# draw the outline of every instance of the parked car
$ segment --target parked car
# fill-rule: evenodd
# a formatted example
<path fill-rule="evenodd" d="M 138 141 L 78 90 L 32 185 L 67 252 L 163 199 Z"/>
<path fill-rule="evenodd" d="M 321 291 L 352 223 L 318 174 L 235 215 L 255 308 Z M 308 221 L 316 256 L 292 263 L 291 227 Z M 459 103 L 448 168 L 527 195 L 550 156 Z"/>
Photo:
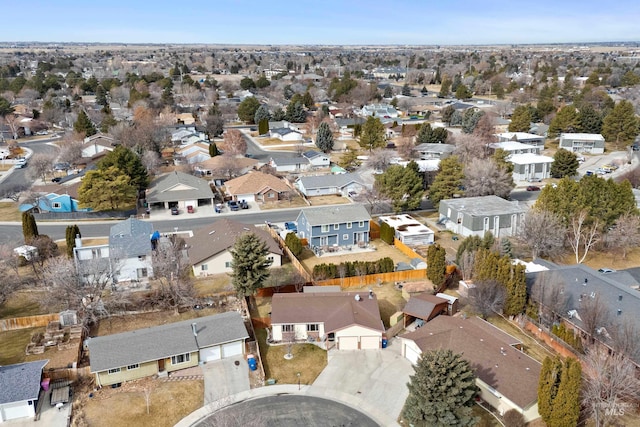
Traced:
<path fill-rule="evenodd" d="M 527 191 L 540 191 L 540 187 L 532 185 L 531 185 L 526 188 Z"/>
<path fill-rule="evenodd" d="M 171 210 L 171 215 L 179 215 L 179 208 L 177 207 L 172 207 Z"/>
<path fill-rule="evenodd" d="M 238 211 L 240 208 L 239 204 L 235 201 L 234 202 L 233 200 L 228 202 L 228 205 L 231 211 Z"/>
<path fill-rule="evenodd" d="M 238 203 L 241 209 L 247 209 L 249 208 L 249 204 L 244 200 L 242 200 L 239 202 Z"/>
<path fill-rule="evenodd" d="M 600 268 L 598 271 L 598 272 L 603 273 L 611 273 L 616 272 L 616 270 L 609 268 Z"/>
<path fill-rule="evenodd" d="M 585 172 L 585 176 L 592 176 L 594 174 L 593 171 L 589 170 L 588 170 Z"/>
<path fill-rule="evenodd" d="M 579 163 L 583 163 L 585 160 L 585 158 L 581 156 L 577 156 L 577 160 Z"/>
<path fill-rule="evenodd" d="M 297 232 L 297 226 L 295 222 L 285 222 L 284 227 L 285 225 L 285 229 L 293 232 Z"/>
<path fill-rule="evenodd" d="M 27 163 L 26 159 L 22 158 L 23 159 L 18 159 L 18 160 L 15 164 L 15 168 L 19 168 L 18 169 L 27 167 L 28 163 Z"/>
<path fill-rule="evenodd" d="M 187 211 L 189 214 L 193 214 L 195 212 L 195 208 L 191 205 L 188 205 L 187 207 Z"/>
<path fill-rule="evenodd" d="M 51 181 L 55 183 L 59 183 L 62 179 L 62 177 L 54 177 Z"/>

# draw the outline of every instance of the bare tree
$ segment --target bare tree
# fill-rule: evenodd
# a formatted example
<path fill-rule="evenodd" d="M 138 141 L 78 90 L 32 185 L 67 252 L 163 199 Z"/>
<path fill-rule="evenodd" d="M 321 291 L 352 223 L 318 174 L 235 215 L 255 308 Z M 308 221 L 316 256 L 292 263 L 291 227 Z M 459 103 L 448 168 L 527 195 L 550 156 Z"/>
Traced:
<path fill-rule="evenodd" d="M 626 213 L 618 219 L 615 225 L 605 236 L 605 242 L 607 247 L 611 249 L 621 251 L 623 259 L 626 259 L 627 253 L 629 249 L 640 245 L 640 216 L 633 213 Z"/>
<path fill-rule="evenodd" d="M 389 150 L 385 149 L 376 149 L 371 152 L 368 157 L 367 164 L 370 168 L 384 172 L 389 166 L 393 157 L 393 152 Z"/>
<path fill-rule="evenodd" d="M 496 138 L 495 133 L 495 119 L 493 115 L 489 114 L 483 114 L 474 129 L 473 135 L 486 144 L 490 143 L 495 142 Z"/>
<path fill-rule="evenodd" d="M 504 286 L 494 280 L 487 280 L 475 282 L 473 287 L 468 290 L 468 302 L 474 310 L 483 318 L 485 318 L 493 314 L 501 314 L 504 305 L 506 292 Z"/>
<path fill-rule="evenodd" d="M 243 135 L 239 130 L 235 129 L 230 129 L 225 132 L 224 137 L 225 154 L 234 155 L 245 155 L 247 151 L 247 144 L 245 139 Z"/>
<path fill-rule="evenodd" d="M 581 295 L 578 313 L 582 323 L 583 329 L 588 336 L 590 344 L 593 344 L 597 333 L 604 334 L 609 323 L 609 319 L 607 306 L 601 300 L 600 296 L 596 293 L 586 294 Z M 606 338 L 606 334 L 603 338 Z"/>
<path fill-rule="evenodd" d="M 46 174 L 52 171 L 54 159 L 53 155 L 48 154 L 44 153 L 35 153 L 29 161 L 30 165 L 28 171 L 29 175 L 33 178 L 40 178 L 46 183 Z"/>
<path fill-rule="evenodd" d="M 561 280 L 557 272 L 545 273 L 538 274 L 531 290 L 531 300 L 538 304 L 539 322 L 548 327 L 559 320 L 565 313 L 567 308 L 568 298 Z"/>
<path fill-rule="evenodd" d="M 390 199 L 379 191 L 374 185 L 373 187 L 369 188 L 370 187 L 365 188 L 355 197 L 356 201 L 362 202 L 368 204 L 371 214 L 375 213 L 382 208 L 383 205 L 390 203 Z"/>
<path fill-rule="evenodd" d="M 416 159 L 418 156 L 418 154 L 413 138 L 409 137 L 403 137 L 398 140 L 397 147 L 398 154 L 404 159 L 407 160 Z"/>
<path fill-rule="evenodd" d="M 588 213 L 585 209 L 580 212 L 573 215 L 567 236 L 567 240 L 575 255 L 576 263 L 581 264 L 587 256 L 589 251 L 594 245 L 600 241 L 601 236 L 598 230 L 599 222 L 597 218 L 589 227 L 586 223 Z M 582 250 L 582 256 L 580 253 Z"/>
<path fill-rule="evenodd" d="M 477 158 L 466 164 L 464 171 L 464 176 L 465 196 L 470 197 L 493 195 L 506 198 L 515 186 L 513 179 L 511 174 L 497 165 L 493 159 L 481 159 Z"/>
<path fill-rule="evenodd" d="M 19 199 L 22 204 L 29 205 L 33 207 L 33 211 L 37 213 L 41 212 L 43 210 L 48 210 L 51 208 L 51 204 L 50 200 L 45 197 L 43 193 L 29 189 L 21 193 Z"/>
<path fill-rule="evenodd" d="M 611 425 L 613 418 L 624 414 L 625 410 L 629 411 L 633 402 L 640 397 L 640 382 L 637 377 L 637 370 L 633 362 L 620 353 L 610 355 L 604 347 L 595 347 L 588 350 L 583 360 L 583 374 L 582 403 L 590 415 L 594 418 L 596 427 Z"/>
<path fill-rule="evenodd" d="M 616 353 L 620 353 L 632 360 L 637 360 L 640 356 L 640 332 L 633 322 L 626 318 L 624 321 L 618 322 L 613 322 L 606 328 L 611 340 L 611 345 Z"/>
<path fill-rule="evenodd" d="M 466 165 L 475 159 L 484 159 L 488 155 L 486 144 L 481 138 L 473 135 L 461 133 L 454 137 L 454 141 L 455 147 L 454 154 L 458 155 L 461 162 Z"/>
<path fill-rule="evenodd" d="M 81 139 L 76 139 L 72 137 L 60 143 L 60 150 L 58 158 L 61 162 L 66 162 L 72 165 L 82 158 L 82 147 L 83 143 Z"/>
<path fill-rule="evenodd" d="M 531 250 L 531 255 L 533 259 L 543 256 L 551 257 L 555 257 L 562 253 L 566 231 L 559 216 L 547 210 L 543 210 L 531 209 L 526 215 L 523 223 L 522 223 L 517 236 L 519 240 L 527 245 Z"/>
<path fill-rule="evenodd" d="M 146 151 L 142 154 L 141 161 L 148 172 L 152 174 L 156 174 L 161 164 L 160 156 L 157 152 L 153 151 Z"/>
<path fill-rule="evenodd" d="M 241 174 L 242 168 L 238 160 L 235 156 L 231 154 L 226 153 L 219 157 L 219 162 L 213 171 L 214 175 L 223 176 L 229 179 L 239 176 Z"/>
<path fill-rule="evenodd" d="M 185 249 L 185 244 L 183 239 L 175 235 L 168 237 L 163 237 L 158 241 L 156 249 L 153 252 L 153 267 L 154 275 L 160 285 L 154 292 L 153 296 L 153 303 L 167 309 L 172 309 L 177 315 L 179 307 L 192 304 L 194 300 L 195 294 L 190 277 L 190 266 Z"/>

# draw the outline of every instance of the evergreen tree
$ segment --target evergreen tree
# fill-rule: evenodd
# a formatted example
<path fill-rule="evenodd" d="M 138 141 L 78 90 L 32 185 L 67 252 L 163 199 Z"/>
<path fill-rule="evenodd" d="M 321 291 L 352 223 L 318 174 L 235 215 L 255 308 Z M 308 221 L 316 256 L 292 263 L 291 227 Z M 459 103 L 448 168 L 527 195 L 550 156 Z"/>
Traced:
<path fill-rule="evenodd" d="M 433 129 L 429 123 L 424 123 L 420 128 L 416 137 L 416 144 L 429 143 L 446 143 L 448 135 L 446 128 L 438 127 Z"/>
<path fill-rule="evenodd" d="M 543 362 L 540 374 L 538 388 L 538 411 L 542 419 L 546 423 L 550 423 L 553 409 L 553 404 L 557 394 L 561 375 L 562 362 L 557 358 L 552 358 L 547 356 Z"/>
<path fill-rule="evenodd" d="M 209 154 L 211 157 L 215 157 L 219 155 L 219 152 L 216 144 L 214 143 L 216 142 L 210 142 L 209 147 Z"/>
<path fill-rule="evenodd" d="M 125 207 L 135 206 L 137 195 L 137 190 L 130 176 L 116 166 L 108 166 L 110 167 L 89 171 L 84 177 L 78 190 L 78 199 L 82 207 L 90 207 L 94 210 L 116 210 Z"/>
<path fill-rule="evenodd" d="M 314 107 L 314 100 L 312 96 L 308 90 L 307 90 L 302 97 L 301 101 L 304 106 L 305 107 L 309 109 L 313 107 Z"/>
<path fill-rule="evenodd" d="M 232 283 L 239 297 L 245 297 L 254 294 L 257 289 L 261 288 L 270 274 L 269 268 L 272 262 L 268 257 L 269 252 L 265 242 L 253 233 L 245 233 L 237 239 L 231 252 L 232 258 L 231 266 L 233 271 L 231 275 L 232 279 Z"/>
<path fill-rule="evenodd" d="M 321 151 L 325 153 L 329 153 L 333 149 L 334 141 L 333 135 L 329 126 L 327 122 L 322 122 L 319 126 L 316 136 L 315 144 Z"/>
<path fill-rule="evenodd" d="M 463 194 L 462 185 L 464 177 L 463 170 L 463 166 L 459 160 L 458 156 L 454 155 L 440 161 L 437 175 L 429 188 L 429 198 L 436 208 L 441 200 L 452 198 L 456 194 Z"/>
<path fill-rule="evenodd" d="M 485 111 L 474 111 L 473 109 L 469 109 L 465 111 L 462 120 L 462 131 L 467 134 L 472 134 L 481 118 L 485 115 Z"/>
<path fill-rule="evenodd" d="M 443 98 L 447 97 L 450 94 L 452 82 L 449 77 L 445 75 L 443 79 L 442 80 L 441 87 L 439 92 L 438 97 Z"/>
<path fill-rule="evenodd" d="M 31 213 L 27 212 L 22 212 L 22 223 L 23 235 L 25 244 L 29 244 L 33 239 L 39 236 L 37 225 L 34 217 Z"/>
<path fill-rule="evenodd" d="M 382 194 L 392 200 L 393 208 L 394 212 L 400 212 L 419 208 L 424 193 L 423 188 L 422 179 L 419 173 L 417 164 L 413 160 L 405 167 L 401 165 L 390 165 L 385 172 L 375 176 L 375 188 Z"/>
<path fill-rule="evenodd" d="M 305 123 L 307 114 L 301 101 L 295 101 L 292 99 L 287 108 L 286 115 L 286 119 L 291 122 L 296 123 Z"/>
<path fill-rule="evenodd" d="M 243 77 L 245 78 L 241 79 L 240 84 L 241 89 L 245 90 L 249 90 L 255 88 L 256 86 L 255 82 L 249 77 Z"/>
<path fill-rule="evenodd" d="M 621 100 L 604 119 L 602 129 L 602 136 L 608 141 L 617 143 L 631 144 L 638 135 L 640 131 L 639 126 L 639 121 L 634 112 L 633 104 L 626 100 Z"/>
<path fill-rule="evenodd" d="M 276 121 L 280 121 L 285 120 L 286 116 L 286 114 L 284 110 L 282 108 L 278 107 L 272 113 L 272 120 Z"/>
<path fill-rule="evenodd" d="M 113 166 L 117 167 L 120 171 L 128 176 L 132 185 L 138 190 L 142 190 L 146 189 L 149 183 L 149 177 L 146 169 L 139 156 L 131 150 L 123 146 L 119 145 L 112 151 L 107 154 L 98 164 L 98 168 L 103 171 Z"/>
<path fill-rule="evenodd" d="M 300 240 L 294 232 L 289 232 L 285 237 L 285 244 L 290 250 L 294 256 L 298 257 L 303 249 L 302 244 Z"/>
<path fill-rule="evenodd" d="M 552 427 L 570 427 L 578 425 L 579 418 L 580 418 L 581 400 L 580 396 L 582 371 L 580 363 L 576 359 L 569 357 L 564 361 L 557 389 L 557 392 L 552 404 L 551 412 L 547 426 Z"/>
<path fill-rule="evenodd" d="M 393 98 L 394 94 L 393 91 L 393 87 L 392 89 L 391 85 L 387 85 L 384 90 L 383 97 L 386 98 Z"/>
<path fill-rule="evenodd" d="M 444 123 L 451 124 L 451 121 L 453 116 L 456 111 L 452 105 L 447 106 L 441 110 L 442 120 Z"/>
<path fill-rule="evenodd" d="M 529 132 L 531 125 L 532 119 L 529 106 L 527 105 L 521 105 L 516 107 L 511 117 L 511 122 L 509 123 L 508 130 L 510 132 Z"/>
<path fill-rule="evenodd" d="M 455 90 L 456 96 L 457 99 L 462 100 L 469 99 L 473 97 L 473 93 L 467 86 L 463 84 L 459 84 Z"/>
<path fill-rule="evenodd" d="M 402 95 L 405 96 L 409 96 L 411 95 L 411 91 L 409 86 L 408 84 L 404 84 L 402 88 Z"/>
<path fill-rule="evenodd" d="M 578 115 L 579 131 L 584 133 L 597 134 L 601 134 L 603 121 L 601 116 L 592 105 L 586 104 L 580 108 Z"/>
<path fill-rule="evenodd" d="M 501 255 L 506 256 L 510 257 L 508 258 L 513 258 L 513 248 L 511 242 L 508 238 L 505 237 L 501 239 L 500 244 L 500 249 Z"/>
<path fill-rule="evenodd" d="M 550 171 L 553 178 L 571 177 L 576 175 L 579 165 L 576 154 L 561 147 L 554 155 L 554 160 L 551 166 Z"/>
<path fill-rule="evenodd" d="M 94 125 L 84 111 L 85 110 L 81 110 L 75 123 L 74 124 L 74 130 L 75 132 L 84 134 L 86 136 L 91 136 L 97 133 L 97 131 Z"/>
<path fill-rule="evenodd" d="M 270 81 L 263 75 L 262 75 L 256 80 L 255 84 L 258 89 L 262 89 L 267 87 L 270 86 Z"/>
<path fill-rule="evenodd" d="M 252 123 L 255 117 L 256 111 L 260 108 L 260 103 L 254 96 L 249 96 L 242 101 L 238 106 L 237 114 L 240 120 L 247 123 Z"/>
<path fill-rule="evenodd" d="M 506 316 L 515 316 L 521 314 L 525 308 L 527 295 L 526 291 L 525 266 L 520 264 L 512 265 L 510 257 L 505 256 L 500 259 L 509 266 L 509 275 L 506 288 L 507 292 L 503 311 Z"/>
<path fill-rule="evenodd" d="M 254 123 L 259 124 L 261 121 L 266 119 L 268 121 L 270 120 L 271 116 L 267 105 L 260 105 L 260 106 L 256 111 L 255 115 L 254 116 Z"/>
<path fill-rule="evenodd" d="M 359 145 L 363 148 L 371 151 L 376 148 L 381 148 L 385 146 L 384 133 L 384 127 L 380 120 L 372 116 L 369 116 L 363 126 L 361 132 L 359 140 Z"/>
<path fill-rule="evenodd" d="M 71 258 L 73 257 L 74 248 L 76 247 L 76 237 L 81 238 L 79 227 L 76 225 L 71 226 L 67 226 L 65 238 L 66 242 L 66 252 L 68 257 Z"/>
<path fill-rule="evenodd" d="M 557 138 L 562 133 L 575 133 L 579 128 L 578 114 L 576 108 L 572 105 L 567 105 L 558 112 L 551 122 L 548 131 L 549 138 Z"/>
<path fill-rule="evenodd" d="M 427 254 L 427 278 L 432 281 L 435 289 L 439 289 L 446 282 L 446 250 L 437 243 L 428 247 Z"/>
<path fill-rule="evenodd" d="M 475 382 L 475 376 L 469 363 L 458 354 L 454 354 L 451 350 L 434 350 L 422 354 L 407 385 L 409 389 L 409 395 L 405 403 L 402 414 L 413 425 L 440 427 L 451 426 L 475 426 L 478 420 L 472 416 L 472 407 L 479 390 Z"/>
<path fill-rule="evenodd" d="M 108 105 L 108 102 L 106 96 L 106 92 L 103 86 L 102 85 L 98 85 L 96 89 L 95 96 L 96 94 L 96 104 L 104 106 Z"/>
<path fill-rule="evenodd" d="M 269 122 L 266 118 L 261 120 L 258 123 L 258 134 L 261 135 L 265 135 L 269 133 Z"/>

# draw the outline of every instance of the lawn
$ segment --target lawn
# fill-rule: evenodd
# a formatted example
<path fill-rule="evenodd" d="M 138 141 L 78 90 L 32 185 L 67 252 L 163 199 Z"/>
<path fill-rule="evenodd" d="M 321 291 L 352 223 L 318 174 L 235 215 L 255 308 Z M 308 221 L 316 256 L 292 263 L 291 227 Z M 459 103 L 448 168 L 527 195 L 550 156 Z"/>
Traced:
<path fill-rule="evenodd" d="M 199 297 L 204 297 L 224 292 L 233 291 L 233 287 L 231 283 L 231 277 L 227 274 L 217 274 L 209 276 L 198 278 L 194 280 L 194 286 L 196 293 Z"/>
<path fill-rule="evenodd" d="M 330 205 L 347 204 L 351 202 L 346 198 L 341 195 L 337 195 L 333 194 L 335 195 L 331 195 L 317 196 L 309 197 L 308 200 L 312 206 L 321 206 Z"/>
<path fill-rule="evenodd" d="M 19 291 L 12 294 L 6 302 L 0 306 L 0 319 L 30 316 L 42 314 L 46 314 L 46 311 L 42 309 L 37 300 L 38 292 Z"/>
<path fill-rule="evenodd" d="M 313 271 L 313 267 L 318 264 L 325 263 L 330 263 L 339 264 L 346 261 L 376 261 L 385 257 L 389 257 L 393 259 L 394 263 L 403 262 L 409 263 L 411 259 L 393 247 L 379 239 L 372 241 L 370 246 L 377 248 L 374 251 L 360 252 L 356 250 L 349 252 L 342 252 L 338 255 L 332 256 L 325 256 L 319 257 L 315 256 L 311 250 L 305 248 L 299 259 L 307 271 Z"/>
<path fill-rule="evenodd" d="M 144 425 L 157 427 L 172 426 L 187 415 L 204 405 L 204 385 L 203 380 L 166 382 L 159 380 L 147 379 L 127 383 L 118 389 L 104 388 L 98 391 L 92 391 L 94 397 L 88 398 L 90 389 L 77 393 L 74 402 L 73 421 L 71 425 L 99 427 L 116 425 L 120 427 L 135 427 Z M 146 387 L 152 391 L 149 397 L 149 413 L 148 415 L 144 391 Z"/>
<path fill-rule="evenodd" d="M 256 333 L 260 348 L 260 352 L 265 372 L 265 378 L 270 379 L 275 379 L 278 384 L 296 384 L 299 380 L 301 384 L 312 384 L 318 376 L 327 365 L 327 352 L 312 344 L 294 344 L 292 348 L 293 359 L 287 361 L 284 357 L 288 349 L 288 345 L 270 346 L 266 345 L 266 329 L 257 329 Z M 301 373 L 298 379 L 297 373 Z"/>
<path fill-rule="evenodd" d="M 4 221 L 21 222 L 21 214 L 18 210 L 18 204 L 14 202 L 0 202 L 0 221 Z"/>
<path fill-rule="evenodd" d="M 276 201 L 270 201 L 260 204 L 260 209 L 261 211 L 274 209 L 278 209 L 300 207 L 307 207 L 308 205 L 301 196 L 297 195 L 297 194 L 289 199 L 278 200 Z"/>
<path fill-rule="evenodd" d="M 25 348 L 30 341 L 33 334 L 39 332 L 44 332 L 45 328 L 29 328 L 27 329 L 23 329 L 11 331 L 0 332 L 0 341 L 3 345 L 0 345 L 0 366 L 18 363 L 20 363 L 26 360 Z"/>

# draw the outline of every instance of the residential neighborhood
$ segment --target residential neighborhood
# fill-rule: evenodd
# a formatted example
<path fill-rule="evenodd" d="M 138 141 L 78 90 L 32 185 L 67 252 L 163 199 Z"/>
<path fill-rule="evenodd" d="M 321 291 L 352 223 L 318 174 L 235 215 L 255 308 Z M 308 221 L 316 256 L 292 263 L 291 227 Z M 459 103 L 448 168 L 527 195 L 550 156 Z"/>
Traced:
<path fill-rule="evenodd" d="M 640 73 L 637 47 L 628 45 L 424 46 L 78 44 L 0 43 L 0 274 L 0 424 L 61 426 L 146 425 L 291 425 L 308 415 L 309 425 L 370 425 L 591 426 L 634 425 L 640 417 L 640 326 L 635 316 L 640 299 Z"/>

